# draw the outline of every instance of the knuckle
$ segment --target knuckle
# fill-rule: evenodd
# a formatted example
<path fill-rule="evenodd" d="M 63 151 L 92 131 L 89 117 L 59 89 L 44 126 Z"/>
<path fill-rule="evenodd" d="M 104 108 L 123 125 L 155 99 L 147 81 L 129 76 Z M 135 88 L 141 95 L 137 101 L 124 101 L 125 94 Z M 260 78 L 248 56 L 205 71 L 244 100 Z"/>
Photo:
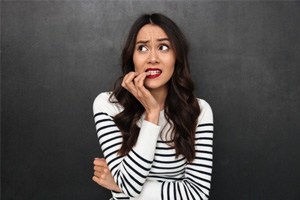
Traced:
<path fill-rule="evenodd" d="M 140 92 L 138 92 L 137 95 L 140 99 L 142 97 L 142 93 Z"/>
<path fill-rule="evenodd" d="M 125 86 L 129 85 L 131 81 L 129 80 L 125 80 L 124 82 Z"/>
<path fill-rule="evenodd" d="M 140 90 L 144 89 L 143 88 L 143 84 L 137 84 L 137 88 Z"/>

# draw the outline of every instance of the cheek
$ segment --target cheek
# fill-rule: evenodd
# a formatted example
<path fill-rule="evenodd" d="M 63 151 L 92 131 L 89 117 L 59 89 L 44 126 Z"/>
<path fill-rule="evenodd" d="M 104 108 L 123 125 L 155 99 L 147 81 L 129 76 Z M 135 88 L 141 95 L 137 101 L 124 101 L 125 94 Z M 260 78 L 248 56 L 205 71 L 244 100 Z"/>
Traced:
<path fill-rule="evenodd" d="M 135 71 L 138 72 L 142 70 L 142 61 L 141 57 L 135 54 L 133 56 L 133 62 Z"/>
<path fill-rule="evenodd" d="M 169 73 L 171 74 L 169 74 L 171 79 L 171 77 L 172 77 L 175 71 L 175 62 L 172 62 L 171 67 L 170 65 Z"/>
<path fill-rule="evenodd" d="M 164 62 L 166 67 L 167 67 L 168 72 L 173 74 L 175 67 L 175 62 L 176 62 L 174 58 L 173 57 L 169 57 L 171 58 L 165 60 L 165 62 Z"/>
<path fill-rule="evenodd" d="M 169 78 L 171 78 L 172 77 L 174 73 L 174 69 L 176 68 L 173 67 L 169 69 Z"/>

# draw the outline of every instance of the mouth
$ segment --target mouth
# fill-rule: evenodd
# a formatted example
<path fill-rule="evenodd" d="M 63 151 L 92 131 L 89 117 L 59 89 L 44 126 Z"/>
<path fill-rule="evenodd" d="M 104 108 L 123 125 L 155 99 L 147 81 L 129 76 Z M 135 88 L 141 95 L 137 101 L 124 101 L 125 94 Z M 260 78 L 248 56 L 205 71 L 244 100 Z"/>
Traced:
<path fill-rule="evenodd" d="M 162 72 L 163 71 L 157 68 L 149 68 L 145 71 L 148 72 L 148 76 L 147 74 L 146 78 L 152 79 L 156 78 L 160 76 Z"/>

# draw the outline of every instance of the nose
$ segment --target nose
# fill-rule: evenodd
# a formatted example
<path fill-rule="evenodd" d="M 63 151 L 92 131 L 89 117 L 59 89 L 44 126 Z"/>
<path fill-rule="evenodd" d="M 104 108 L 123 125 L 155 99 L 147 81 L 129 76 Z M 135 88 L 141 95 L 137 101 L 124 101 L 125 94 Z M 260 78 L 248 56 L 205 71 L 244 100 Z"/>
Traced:
<path fill-rule="evenodd" d="M 157 52 L 154 50 L 153 49 L 150 53 L 149 58 L 149 63 L 154 64 L 155 64 L 159 62 L 159 58 Z"/>

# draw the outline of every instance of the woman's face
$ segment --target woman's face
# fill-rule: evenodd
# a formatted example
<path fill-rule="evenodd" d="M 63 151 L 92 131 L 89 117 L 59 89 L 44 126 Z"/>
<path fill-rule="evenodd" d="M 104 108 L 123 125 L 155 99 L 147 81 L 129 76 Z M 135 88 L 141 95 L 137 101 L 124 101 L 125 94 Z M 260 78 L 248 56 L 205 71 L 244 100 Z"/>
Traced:
<path fill-rule="evenodd" d="M 148 24 L 143 26 L 138 33 L 135 44 L 135 49 L 133 55 L 133 60 L 135 71 L 139 73 L 146 72 L 152 73 L 146 77 L 144 86 L 150 90 L 160 89 L 162 88 L 167 89 L 167 83 L 171 78 L 173 74 L 176 58 L 173 48 L 169 39 L 166 33 L 158 25 Z"/>

